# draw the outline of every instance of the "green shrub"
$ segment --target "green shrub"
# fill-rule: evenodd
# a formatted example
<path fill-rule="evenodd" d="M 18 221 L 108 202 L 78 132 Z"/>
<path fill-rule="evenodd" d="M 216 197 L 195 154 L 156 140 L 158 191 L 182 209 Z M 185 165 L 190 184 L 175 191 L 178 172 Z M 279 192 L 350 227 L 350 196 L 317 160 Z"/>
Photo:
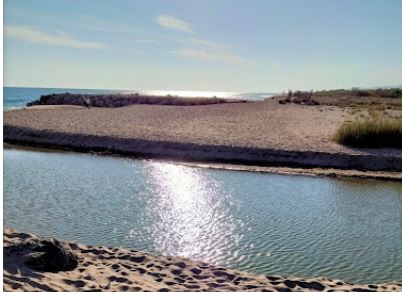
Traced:
<path fill-rule="evenodd" d="M 387 120 L 376 118 L 370 120 L 347 122 L 343 123 L 337 131 L 334 137 L 335 141 L 341 144 L 361 148 L 384 148 L 389 147 L 402 149 L 402 119 Z"/>
<path fill-rule="evenodd" d="M 402 89 L 393 89 L 391 92 L 391 97 L 394 98 L 398 98 L 402 97 Z"/>

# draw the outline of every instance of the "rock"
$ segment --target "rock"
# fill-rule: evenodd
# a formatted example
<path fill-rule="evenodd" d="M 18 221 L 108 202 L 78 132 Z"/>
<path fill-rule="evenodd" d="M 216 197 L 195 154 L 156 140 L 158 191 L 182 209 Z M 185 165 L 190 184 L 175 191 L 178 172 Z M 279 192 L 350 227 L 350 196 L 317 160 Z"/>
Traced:
<path fill-rule="evenodd" d="M 302 99 L 300 98 L 295 98 L 293 101 L 293 103 L 297 104 L 301 104 L 302 103 Z"/>
<path fill-rule="evenodd" d="M 68 245 L 59 241 L 55 239 L 44 239 L 37 242 L 38 243 L 30 246 L 30 252 L 26 256 L 26 264 L 33 269 L 41 271 L 50 272 L 68 271 L 72 270 L 76 268 L 78 264 L 77 256 L 73 253 Z"/>
<path fill-rule="evenodd" d="M 27 107 L 32 106 L 39 105 L 40 103 L 40 101 L 38 100 L 34 101 L 33 101 L 26 104 Z"/>
<path fill-rule="evenodd" d="M 319 102 L 316 101 L 312 99 L 308 101 L 304 104 L 314 106 L 316 105 L 319 105 Z"/>

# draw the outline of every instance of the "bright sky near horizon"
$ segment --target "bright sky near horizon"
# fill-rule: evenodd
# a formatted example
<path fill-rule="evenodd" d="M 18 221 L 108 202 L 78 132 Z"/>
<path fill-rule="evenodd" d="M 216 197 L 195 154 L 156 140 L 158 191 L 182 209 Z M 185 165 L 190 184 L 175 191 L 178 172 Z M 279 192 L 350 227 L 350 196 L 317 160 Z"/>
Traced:
<path fill-rule="evenodd" d="M 265 0 L 237 1 L 227 0 L 117 1 L 89 0 L 81 1 L 54 0 L 4 0 L 4 85 L 11 86 L 93 88 L 153 90 L 194 90 L 260 92 L 275 92 L 289 89 L 319 89 L 402 85 L 402 0 L 339 0 L 335 1 L 309 0 L 298 1 L 284 0 L 269 1 Z"/>

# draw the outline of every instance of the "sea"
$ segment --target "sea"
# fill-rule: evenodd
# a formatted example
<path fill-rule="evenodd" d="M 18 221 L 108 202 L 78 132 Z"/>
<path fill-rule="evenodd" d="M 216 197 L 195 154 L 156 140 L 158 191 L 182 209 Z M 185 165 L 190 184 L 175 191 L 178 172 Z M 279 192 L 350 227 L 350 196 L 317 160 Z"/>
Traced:
<path fill-rule="evenodd" d="M 137 93 L 150 96 L 155 95 L 161 96 L 168 95 L 192 98 L 197 97 L 211 97 L 230 98 L 252 100 L 257 101 L 266 99 L 276 94 L 274 93 L 258 93 L 236 92 L 226 92 L 204 91 L 184 91 L 162 90 L 123 90 L 101 89 L 88 89 L 66 88 L 42 88 L 20 87 L 3 87 L 3 110 L 6 111 L 25 107 L 27 103 L 36 100 L 40 98 L 40 96 L 55 93 L 66 93 L 66 92 L 78 94 L 120 94 Z"/>

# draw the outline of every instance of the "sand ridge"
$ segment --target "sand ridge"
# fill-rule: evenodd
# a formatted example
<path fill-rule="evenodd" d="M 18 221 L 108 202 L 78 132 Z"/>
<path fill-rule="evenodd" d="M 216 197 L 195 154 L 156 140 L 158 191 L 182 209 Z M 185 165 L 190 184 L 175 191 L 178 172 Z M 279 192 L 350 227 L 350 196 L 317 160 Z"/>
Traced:
<path fill-rule="evenodd" d="M 148 140 L 169 141 L 213 145 L 265 148 L 292 150 L 359 154 L 368 152 L 373 153 L 382 152 L 378 150 L 361 150 L 353 149 L 339 145 L 331 141 L 331 136 L 347 114 L 345 109 L 331 106 L 278 105 L 276 101 L 266 101 L 262 102 L 197 106 L 135 105 L 116 108 L 91 108 L 64 106 L 40 106 L 40 110 L 33 106 L 28 110 L 9 111 L 4 114 L 4 125 L 29 128 L 36 130 L 50 130 L 56 132 L 65 133 L 140 139 Z M 402 151 L 394 151 L 397 155 L 402 156 Z"/>
<path fill-rule="evenodd" d="M 281 105 L 274 100 L 261 102 L 207 105 L 199 106 L 135 105 L 118 108 L 85 108 L 62 106 L 36 109 L 11 111 L 4 113 L 4 141 L 34 146 L 54 147 L 84 151 L 96 150 L 127 155 L 207 162 L 240 163 L 254 165 L 299 166 L 306 167 L 321 167 L 347 169 L 402 171 L 402 149 L 359 149 L 342 146 L 332 141 L 332 136 L 337 128 L 348 115 L 346 110 L 338 107 L 325 106 Z"/>
<path fill-rule="evenodd" d="M 33 235 L 18 232 L 10 228 L 4 228 L 3 240 L 4 244 L 4 291 L 150 291 L 279 291 L 283 292 L 292 291 L 401 291 L 402 283 L 355 285 L 343 281 L 321 278 L 307 279 L 288 277 L 259 275 L 213 266 L 208 264 L 175 257 L 153 255 L 145 252 L 116 248 L 111 248 L 99 246 L 88 246 L 71 242 L 65 242 L 78 257 L 78 267 L 71 271 L 64 271 L 56 273 L 34 271 L 23 262 L 23 250 L 16 248 L 24 243 L 34 244 L 44 239 Z"/>

